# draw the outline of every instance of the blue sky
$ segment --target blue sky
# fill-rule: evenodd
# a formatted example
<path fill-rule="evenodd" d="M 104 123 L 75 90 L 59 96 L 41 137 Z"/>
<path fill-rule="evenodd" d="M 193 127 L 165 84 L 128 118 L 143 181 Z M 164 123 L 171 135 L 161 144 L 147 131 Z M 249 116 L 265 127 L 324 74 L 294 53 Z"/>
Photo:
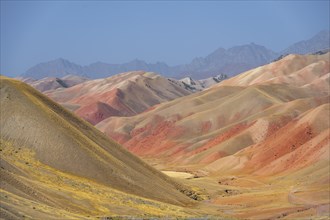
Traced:
<path fill-rule="evenodd" d="M 291 44 L 311 37 L 321 30 L 329 29 L 329 1 L 314 1 L 167 1 L 57 1 L 1 1 L 1 73 L 7 75 L 14 76 L 22 73 L 30 67 L 38 63 L 62 57 L 78 64 L 85 65 L 98 61 L 110 63 L 123 63 L 137 58 L 149 62 L 163 61 L 171 65 L 189 63 L 194 57 L 205 56 L 220 47 L 228 48 L 232 46 L 254 42 L 276 51 L 280 51 Z"/>

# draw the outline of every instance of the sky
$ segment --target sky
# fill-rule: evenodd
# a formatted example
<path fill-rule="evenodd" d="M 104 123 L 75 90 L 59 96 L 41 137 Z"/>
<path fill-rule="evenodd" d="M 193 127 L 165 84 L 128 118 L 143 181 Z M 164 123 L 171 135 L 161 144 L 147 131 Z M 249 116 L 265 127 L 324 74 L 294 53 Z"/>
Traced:
<path fill-rule="evenodd" d="M 205 56 L 220 47 L 229 48 L 233 46 L 254 43 L 264 46 L 275 51 L 283 50 L 292 43 L 310 38 L 320 31 L 329 29 L 329 1 L 209 1 L 5 1 L 1 0 L 1 74 L 15 76 L 23 73 L 29 68 L 36 64 L 56 59 L 61 57 L 81 65 L 86 65 L 99 61 L 109 63 L 122 63 L 137 59 L 152 63 L 159 61 L 172 65 L 188 63 L 194 58 Z"/>

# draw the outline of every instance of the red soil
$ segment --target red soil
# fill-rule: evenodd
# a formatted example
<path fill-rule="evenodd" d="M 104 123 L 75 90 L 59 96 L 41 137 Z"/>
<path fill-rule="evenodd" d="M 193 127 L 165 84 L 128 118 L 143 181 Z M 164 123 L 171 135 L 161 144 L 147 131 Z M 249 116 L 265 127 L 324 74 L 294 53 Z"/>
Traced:
<path fill-rule="evenodd" d="M 208 155 L 204 157 L 203 158 L 203 159 L 198 162 L 202 164 L 207 164 L 212 163 L 212 162 L 224 157 L 228 156 L 228 154 L 224 152 L 215 152 L 213 153 Z"/>
<path fill-rule="evenodd" d="M 121 112 L 104 103 L 98 102 L 94 102 L 96 103 L 92 103 L 89 105 L 84 106 L 75 111 L 75 113 L 89 122 L 94 125 L 103 120 L 109 117 L 114 116 L 121 116 L 122 114 Z"/>
<path fill-rule="evenodd" d="M 103 120 L 109 117 L 114 116 L 131 116 L 136 113 L 133 111 L 121 101 L 124 97 L 124 95 L 119 89 L 115 89 L 101 94 L 88 94 L 84 96 L 81 96 L 73 100 L 72 103 L 80 104 L 82 107 L 75 111 L 76 114 L 88 121 L 94 125 Z"/>
<path fill-rule="evenodd" d="M 132 139 L 125 143 L 125 146 L 131 151 L 139 155 L 157 155 L 164 154 L 176 145 L 179 144 L 171 140 L 171 139 L 184 134 L 185 129 L 180 127 L 175 126 L 176 120 L 167 121 L 159 117 L 155 117 L 153 121 L 141 128 L 136 129 L 132 130 L 130 134 Z"/>
<path fill-rule="evenodd" d="M 210 128 L 211 130 L 212 124 L 210 121 L 204 121 L 206 122 L 202 122 L 200 126 L 200 133 L 203 134 L 209 132 Z"/>
<path fill-rule="evenodd" d="M 252 147 L 251 151 L 255 153 L 252 155 L 251 159 L 246 165 L 246 169 L 256 170 L 260 169 L 274 161 L 280 159 L 281 163 L 281 167 L 276 168 L 276 172 L 280 172 L 292 168 L 297 160 L 301 156 L 301 152 L 298 149 L 302 147 L 303 145 L 314 137 L 314 133 L 311 128 L 308 124 L 300 125 L 299 127 L 295 127 L 295 121 L 292 121 L 282 128 L 277 132 L 272 135 L 263 142 Z M 295 153 L 288 159 L 282 159 L 286 155 L 293 152 Z M 305 158 L 306 162 L 308 159 L 306 156 Z"/>
<path fill-rule="evenodd" d="M 214 138 L 209 140 L 207 143 L 195 150 L 190 152 L 189 155 L 194 155 L 211 148 L 233 137 L 240 133 L 246 129 L 253 125 L 254 124 L 248 124 L 250 125 L 244 124 L 237 124 L 228 130 L 223 133 L 220 134 Z"/>

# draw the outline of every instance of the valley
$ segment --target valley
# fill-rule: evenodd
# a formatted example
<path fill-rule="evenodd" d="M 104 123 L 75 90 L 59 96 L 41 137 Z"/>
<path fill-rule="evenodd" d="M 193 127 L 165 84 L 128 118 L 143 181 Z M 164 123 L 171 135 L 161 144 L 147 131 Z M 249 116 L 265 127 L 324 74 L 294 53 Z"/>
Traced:
<path fill-rule="evenodd" d="M 18 1 L 0 0 L 0 220 L 283 220 L 330 220 L 330 0 L 258 1 L 139 1 Z"/>

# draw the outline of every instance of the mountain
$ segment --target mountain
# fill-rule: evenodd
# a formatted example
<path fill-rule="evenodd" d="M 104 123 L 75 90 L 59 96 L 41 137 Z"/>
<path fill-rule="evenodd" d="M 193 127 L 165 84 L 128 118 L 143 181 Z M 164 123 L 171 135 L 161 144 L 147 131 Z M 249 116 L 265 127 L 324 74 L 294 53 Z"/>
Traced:
<path fill-rule="evenodd" d="M 49 91 L 45 93 L 51 98 L 72 110 L 78 115 L 89 122 L 95 124 L 111 116 L 131 116 L 142 112 L 157 104 L 175 99 L 176 98 L 188 95 L 193 93 L 193 89 L 188 88 L 179 81 L 172 79 L 168 79 L 151 72 L 136 71 L 132 72 L 128 72 L 116 75 L 108 78 L 92 80 L 82 83 L 66 89 Z"/>
<path fill-rule="evenodd" d="M 321 55 L 289 55 L 278 61 L 248 71 L 219 83 L 206 90 L 168 102 L 159 104 L 149 111 L 130 117 L 111 117 L 100 122 L 96 127 L 131 151 L 164 170 L 184 171 L 194 174 L 195 178 L 189 182 L 195 186 L 203 186 L 210 194 L 209 206 L 214 206 L 238 219 L 274 219 L 284 217 L 289 219 L 322 218 L 329 215 L 329 184 L 330 156 L 329 152 L 330 126 L 328 118 L 330 114 L 329 91 L 330 84 L 329 53 Z"/>
<path fill-rule="evenodd" d="M 59 77 L 57 78 L 63 77 L 67 75 L 87 76 L 85 71 L 83 67 L 79 65 L 73 63 L 69 61 L 62 58 L 60 58 L 55 60 L 38 64 L 34 66 L 29 69 L 23 74 L 21 75 L 23 78 L 27 78 L 40 79 L 48 77 Z"/>
<path fill-rule="evenodd" d="M 302 54 L 315 53 L 315 52 L 330 48 L 330 32 L 327 30 L 323 30 L 314 36 L 310 39 L 301 41 L 294 44 L 290 46 L 284 50 L 279 53 L 281 54 Z"/>
<path fill-rule="evenodd" d="M 150 64 L 138 59 L 122 64 L 110 64 L 102 62 L 98 62 L 85 66 L 81 66 L 61 58 L 59 59 L 39 64 L 27 70 L 21 77 L 28 78 L 40 79 L 47 77 L 56 77 L 60 78 L 69 74 L 82 76 L 90 78 L 105 78 L 122 72 L 135 71 L 140 71 L 157 72 L 165 76 L 179 79 L 186 77 L 191 77 L 198 80 L 203 79 L 221 74 L 224 74 L 230 77 L 253 68 L 267 64 L 279 56 L 293 53 L 302 54 L 306 54 L 329 48 L 329 31 L 322 31 L 310 39 L 293 44 L 283 51 L 275 52 L 262 46 L 253 43 L 239 46 L 235 46 L 228 49 L 219 48 L 207 56 L 195 58 L 190 63 L 176 66 L 170 66 L 165 63 L 161 62 Z"/>
<path fill-rule="evenodd" d="M 279 111 L 280 107 L 289 106 L 301 102 L 310 102 L 309 107 L 304 106 L 300 111 L 305 111 L 320 104 L 324 103 L 329 92 L 329 54 L 301 56 L 297 55 L 290 55 L 279 61 L 251 70 L 232 78 L 223 81 L 207 90 L 177 99 L 156 106 L 150 111 L 129 118 L 113 117 L 96 125 L 109 136 L 119 141 L 132 151 L 140 155 L 149 155 L 154 153 L 159 157 L 171 156 L 167 159 L 172 161 L 177 153 L 187 158 L 187 154 L 192 150 L 200 148 L 217 135 L 221 136 L 226 131 L 233 129 L 244 129 L 257 121 L 259 117 L 266 117 L 268 112 Z M 288 107 L 292 112 L 286 112 L 288 118 L 297 117 L 295 110 Z M 217 151 L 216 155 L 221 157 L 227 154 L 222 154 Z M 255 142 L 250 138 L 247 146 Z M 192 163 L 197 162 L 192 159 Z"/>
<path fill-rule="evenodd" d="M 123 145 L 130 151 L 142 157 L 147 163 L 143 162 L 106 137 L 89 124 L 78 118 L 24 83 L 1 77 L 0 165 L 1 179 L 1 198 L 0 213 L 2 218 L 9 219 L 29 218 L 33 219 L 136 218 L 152 219 L 156 218 L 265 219 L 327 219 L 330 212 L 329 169 L 330 124 L 328 118 L 330 111 L 330 86 L 329 53 L 322 52 L 311 55 L 289 55 L 263 66 L 257 67 L 198 92 L 157 104 L 132 117 L 109 117 L 96 124 L 97 128 Z M 127 72 L 105 79 L 87 81 L 72 87 L 44 92 L 48 95 L 55 91 L 63 101 L 74 99 L 82 102 L 96 102 L 100 99 L 118 100 L 112 109 L 103 103 L 94 104 L 98 109 L 115 111 L 114 107 L 139 106 L 152 98 L 167 97 L 178 92 L 178 88 L 193 92 L 189 85 L 199 86 L 200 81 L 188 77 L 182 81 L 164 78 L 152 72 Z M 77 104 L 65 104 L 68 108 L 75 109 Z M 78 88 L 68 93 L 60 93 L 74 87 Z M 171 179 L 155 169 L 175 178 Z M 115 92 L 104 95 L 109 90 Z"/>
<path fill-rule="evenodd" d="M 230 76 L 266 63 L 270 61 L 276 57 L 276 54 L 262 46 L 254 44 L 250 44 L 248 45 L 237 46 L 227 50 L 220 48 L 204 58 L 196 58 L 189 64 L 171 67 L 164 63 L 158 62 L 154 64 L 149 64 L 143 61 L 137 59 L 127 63 L 121 64 L 109 64 L 101 62 L 94 63 L 87 66 L 81 66 L 70 62 L 61 58 L 56 60 L 38 64 L 25 72 L 22 76 L 24 78 L 32 78 L 39 79 L 47 77 L 56 77 L 60 78 L 69 74 L 92 78 L 105 78 L 122 72 L 133 71 L 144 71 L 157 72 L 169 77 L 180 78 L 187 76 L 194 78 L 198 80 L 223 74 Z"/>
<path fill-rule="evenodd" d="M 1 203 L 0 210 L 1 218 L 8 219 L 20 219 L 24 218 L 39 219 L 74 219 L 97 218 L 121 215 L 122 216 L 159 216 L 176 216 L 181 217 L 193 215 L 197 212 L 183 207 L 194 205 L 194 201 L 184 194 L 192 196 L 194 192 L 161 173 L 130 153 L 113 141 L 107 138 L 92 126 L 77 117 L 29 86 L 24 83 L 0 76 L 1 100 L 1 120 L 0 124 L 1 132 L 0 141 L 1 165 Z"/>
<path fill-rule="evenodd" d="M 204 58 L 196 58 L 189 64 L 176 67 L 176 71 L 175 72 L 181 76 L 190 76 L 194 78 L 199 79 L 205 78 L 205 76 L 210 76 L 219 74 L 224 73 L 229 76 L 233 76 L 246 70 L 251 69 L 258 66 L 263 65 L 271 61 L 275 56 L 276 58 L 276 53 L 262 46 L 251 43 L 251 44 L 233 47 L 228 49 L 220 48 L 213 52 L 209 55 Z"/>
<path fill-rule="evenodd" d="M 101 78 L 106 78 L 113 75 L 124 72 L 141 70 L 148 71 L 161 72 L 165 74 L 169 74 L 171 70 L 165 63 L 158 62 L 154 64 L 148 64 L 145 62 L 137 59 L 127 63 L 121 64 L 109 64 L 101 62 L 97 62 L 86 66 L 80 66 L 62 58 L 60 58 L 55 60 L 38 64 L 36 66 L 32 67 L 20 76 L 24 78 L 29 78 L 40 79 L 48 77 L 56 77 L 60 78 L 69 75 L 76 75 L 82 77 L 86 77 L 94 79 Z"/>
<path fill-rule="evenodd" d="M 135 60 L 122 64 L 109 64 L 101 62 L 97 62 L 84 67 L 85 71 L 90 77 L 95 78 L 106 78 L 110 76 L 124 72 L 133 71 L 137 71 L 141 70 L 155 72 L 160 72 L 164 74 L 169 74 L 170 70 L 170 68 L 167 64 L 160 62 L 158 62 L 154 64 L 149 64 L 141 60 L 135 59 Z"/>

